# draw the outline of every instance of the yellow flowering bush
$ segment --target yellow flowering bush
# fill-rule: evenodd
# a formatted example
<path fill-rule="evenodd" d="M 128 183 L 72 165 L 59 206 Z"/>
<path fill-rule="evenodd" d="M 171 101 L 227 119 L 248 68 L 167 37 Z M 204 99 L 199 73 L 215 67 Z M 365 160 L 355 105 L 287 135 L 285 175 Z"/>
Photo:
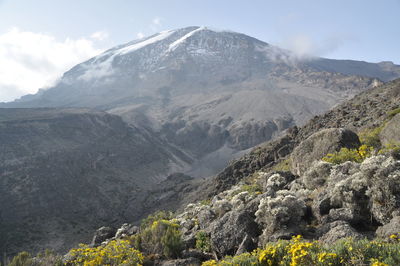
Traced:
<path fill-rule="evenodd" d="M 66 261 L 66 265 L 82 265 L 86 266 L 115 265 L 142 265 L 143 261 L 143 255 L 137 250 L 131 247 L 129 241 L 125 240 L 113 240 L 106 245 L 92 248 L 86 245 L 81 244 L 79 248 L 73 249 L 68 253 L 71 258 Z"/>
<path fill-rule="evenodd" d="M 339 164 L 348 161 L 358 162 L 359 163 L 365 160 L 366 158 L 371 156 L 374 152 L 374 148 L 365 144 L 362 144 L 358 149 L 354 149 L 342 148 L 337 152 L 328 154 L 324 157 L 321 159 L 327 162 L 335 164 Z"/>
<path fill-rule="evenodd" d="M 311 242 L 303 240 L 301 236 L 294 237 L 289 241 L 279 241 L 275 243 L 268 243 L 264 249 L 257 249 L 250 253 L 245 253 L 233 257 L 229 256 L 220 261 L 212 260 L 203 263 L 202 266 L 248 265 L 271 266 L 285 265 L 286 266 L 306 266 L 315 265 L 319 266 L 328 265 L 332 265 L 336 266 L 343 265 L 372 265 L 376 266 L 393 265 L 400 265 L 400 241 L 397 241 L 397 234 L 396 237 L 392 236 L 386 241 L 375 241 L 361 240 L 357 241 L 350 239 L 341 240 L 330 246 L 325 246 L 317 241 Z"/>

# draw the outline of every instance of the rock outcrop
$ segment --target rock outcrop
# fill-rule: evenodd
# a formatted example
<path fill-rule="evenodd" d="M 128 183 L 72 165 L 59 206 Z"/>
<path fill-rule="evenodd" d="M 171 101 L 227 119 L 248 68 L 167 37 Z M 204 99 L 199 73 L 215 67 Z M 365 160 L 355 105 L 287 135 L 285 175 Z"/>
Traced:
<path fill-rule="evenodd" d="M 360 145 L 359 137 L 353 132 L 349 130 L 342 128 L 331 128 L 321 130 L 315 133 L 302 142 L 295 148 L 291 154 L 292 169 L 294 173 L 298 175 L 302 175 L 311 165 L 315 161 L 321 159 L 329 153 L 333 153 L 338 151 L 343 147 L 351 149 L 356 148 Z"/>

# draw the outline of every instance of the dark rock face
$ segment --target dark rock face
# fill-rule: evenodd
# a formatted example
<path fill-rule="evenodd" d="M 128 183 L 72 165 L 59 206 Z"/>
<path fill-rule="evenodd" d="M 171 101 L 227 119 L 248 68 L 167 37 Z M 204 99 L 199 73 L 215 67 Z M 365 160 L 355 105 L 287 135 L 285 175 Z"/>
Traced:
<path fill-rule="evenodd" d="M 357 148 L 360 144 L 357 134 L 349 130 L 341 128 L 332 128 L 330 129 L 324 129 L 312 135 L 308 138 L 299 144 L 293 151 L 291 155 L 292 165 L 292 169 L 296 174 L 301 175 L 309 168 L 314 161 L 319 160 L 328 154 L 338 151 L 344 147 L 349 148 Z"/>

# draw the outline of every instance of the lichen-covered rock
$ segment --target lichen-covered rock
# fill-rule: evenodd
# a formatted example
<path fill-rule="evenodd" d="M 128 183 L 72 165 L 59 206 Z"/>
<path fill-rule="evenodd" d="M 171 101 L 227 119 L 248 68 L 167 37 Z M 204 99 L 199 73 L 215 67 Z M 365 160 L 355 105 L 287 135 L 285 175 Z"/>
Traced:
<path fill-rule="evenodd" d="M 139 228 L 136 226 L 126 223 L 125 223 L 118 229 L 117 230 L 116 235 L 115 233 L 115 238 L 122 238 L 126 236 L 129 236 L 135 234 L 139 231 Z"/>
<path fill-rule="evenodd" d="M 203 229 L 207 227 L 217 216 L 211 208 L 202 208 L 202 209 L 198 214 L 197 216 L 200 227 L 201 228 Z"/>
<path fill-rule="evenodd" d="M 221 218 L 212 223 L 208 229 L 210 232 L 210 239 L 214 250 L 220 255 L 235 255 L 240 246 L 242 250 L 250 251 L 257 247 L 257 243 L 254 241 L 260 232 L 258 225 L 254 220 L 254 214 L 246 210 L 236 211 L 235 210 L 227 213 Z M 247 238 L 247 242 L 243 244 L 243 240 Z"/>
<path fill-rule="evenodd" d="M 257 212 L 255 213 L 256 217 L 256 222 L 263 227 L 263 232 L 260 238 L 261 244 L 265 244 L 266 242 L 289 237 L 292 235 L 300 233 L 303 215 L 304 217 L 306 210 L 306 205 L 304 201 L 298 198 L 292 193 L 287 190 L 282 190 L 277 192 L 276 197 L 267 197 L 261 199 Z"/>
<path fill-rule="evenodd" d="M 275 172 L 277 173 L 267 174 L 263 175 L 258 182 L 261 186 L 264 193 L 269 196 L 274 196 L 276 191 L 287 189 L 289 184 L 296 178 L 291 172 Z"/>
<path fill-rule="evenodd" d="M 397 114 L 387 123 L 381 132 L 379 136 L 381 141 L 383 145 L 392 144 L 400 144 L 400 114 Z"/>
<path fill-rule="evenodd" d="M 318 187 L 319 187 L 323 186 L 330 175 L 330 172 L 333 166 L 332 164 L 322 161 L 317 161 L 313 163 L 313 165 L 304 174 L 302 177 L 302 180 L 306 188 L 312 190 Z"/>
<path fill-rule="evenodd" d="M 214 212 L 220 217 L 222 217 L 225 213 L 229 212 L 232 208 L 232 205 L 228 200 L 224 199 L 220 199 L 222 200 L 218 200 L 213 203 L 213 207 L 215 211 Z"/>
<path fill-rule="evenodd" d="M 339 128 L 330 128 L 321 130 L 315 133 L 299 144 L 293 151 L 291 155 L 292 163 L 292 169 L 296 174 L 301 175 L 311 166 L 314 161 L 319 160 L 328 154 L 338 151 L 343 147 L 350 148 L 357 148 L 360 144 L 358 136 L 352 131 L 347 129 Z"/>
<path fill-rule="evenodd" d="M 328 217 L 329 217 L 329 221 L 344 221 L 351 222 L 357 219 L 355 218 L 357 217 L 353 209 L 347 208 L 338 208 L 336 209 L 330 209 Z"/>
<path fill-rule="evenodd" d="M 359 233 L 351 226 L 346 222 L 342 221 L 336 221 L 329 224 L 324 228 L 326 232 L 319 238 L 319 241 L 326 244 L 331 244 L 335 242 L 340 239 L 350 237 L 356 240 L 364 237 L 363 235 Z"/>
<path fill-rule="evenodd" d="M 377 237 L 384 238 L 386 238 L 390 236 L 390 235 L 399 234 L 400 232 L 400 215 L 392 218 L 392 220 L 388 223 L 384 225 L 379 227 L 376 231 L 376 233 Z"/>
<path fill-rule="evenodd" d="M 366 193 L 370 198 L 370 209 L 373 216 L 379 223 L 386 224 L 393 218 L 393 212 L 400 211 L 400 161 L 396 160 L 392 157 L 377 156 L 366 160 L 362 164 L 374 164 L 379 166 L 368 179 L 369 183 L 369 187 Z M 371 166 L 369 169 L 374 167 Z"/>
<path fill-rule="evenodd" d="M 245 208 L 248 208 L 248 203 L 249 203 L 257 197 L 256 195 L 247 191 L 243 191 L 236 195 L 231 199 L 231 203 L 233 207 L 233 209 L 238 210 Z M 255 213 L 255 210 L 254 211 Z"/>
<path fill-rule="evenodd" d="M 329 214 L 329 213 L 332 208 L 330 201 L 330 197 L 326 193 L 320 192 L 314 199 L 312 205 L 312 211 L 314 216 L 318 219 L 320 223 L 324 223 L 326 219 L 324 221 L 323 217 Z"/>
<path fill-rule="evenodd" d="M 349 222 L 353 224 L 367 224 L 377 222 L 383 224 L 388 223 L 393 216 L 392 213 L 400 208 L 400 165 L 400 161 L 387 155 L 369 157 L 361 163 L 347 162 L 335 166 L 324 163 L 316 163 L 299 179 L 304 182 L 308 188 L 315 187 L 311 180 L 317 180 L 321 174 L 324 183 L 325 184 L 314 190 L 313 202 L 312 206 L 313 214 L 321 223 L 340 220 Z M 330 170 L 329 176 L 325 176 Z"/>

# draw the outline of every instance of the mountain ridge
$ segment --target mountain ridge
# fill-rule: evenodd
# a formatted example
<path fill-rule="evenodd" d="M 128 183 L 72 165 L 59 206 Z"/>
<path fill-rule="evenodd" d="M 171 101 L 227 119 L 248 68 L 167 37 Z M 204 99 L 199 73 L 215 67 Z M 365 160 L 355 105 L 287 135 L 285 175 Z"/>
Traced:
<path fill-rule="evenodd" d="M 400 66 L 386 64 L 382 65 L 352 61 L 331 60 L 320 58 L 301 60 L 292 53 L 246 35 L 230 31 L 218 31 L 203 27 L 194 26 L 180 29 L 164 31 L 145 38 L 117 46 L 72 68 L 64 74 L 60 82 L 54 87 L 12 103 L 2 104 L 0 107 L 46 107 L 93 108 L 120 116 L 129 124 L 152 131 L 190 157 L 199 166 L 210 157 L 221 158 L 209 172 L 201 166 L 190 169 L 185 173 L 201 176 L 215 174 L 227 161 L 240 155 L 245 150 L 277 136 L 283 130 L 296 124 L 301 125 L 315 114 L 323 112 L 337 103 L 365 89 L 379 85 L 381 79 L 385 81 L 400 75 Z M 366 73 L 370 77 L 359 76 Z"/>

